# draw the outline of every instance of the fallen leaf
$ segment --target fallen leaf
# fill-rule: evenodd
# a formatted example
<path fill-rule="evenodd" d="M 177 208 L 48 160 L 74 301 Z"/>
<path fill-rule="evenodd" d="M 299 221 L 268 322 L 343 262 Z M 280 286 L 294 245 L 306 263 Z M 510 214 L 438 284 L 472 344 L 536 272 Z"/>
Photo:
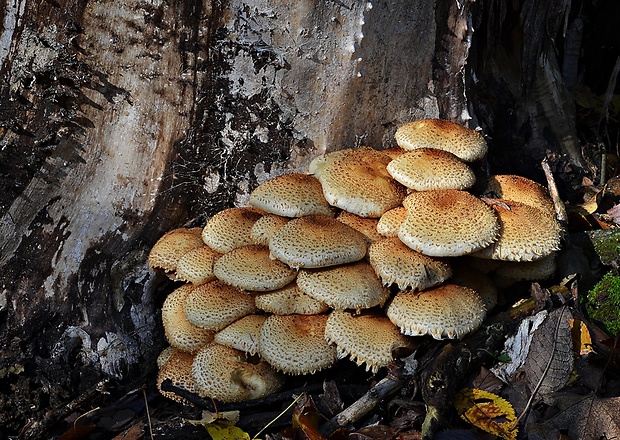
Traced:
<path fill-rule="evenodd" d="M 318 412 L 312 400 L 306 395 L 304 399 L 300 399 L 294 410 L 292 418 L 294 427 L 299 430 L 301 438 L 308 440 L 325 440 L 325 437 L 320 433 L 318 428 L 319 420 Z"/>
<path fill-rule="evenodd" d="M 250 436 L 246 432 L 235 426 L 216 422 L 205 426 L 207 431 L 213 440 L 250 440 Z"/>
<path fill-rule="evenodd" d="M 458 392 L 455 398 L 455 406 L 460 417 L 475 426 L 485 431 L 494 435 L 499 436 L 507 440 L 516 440 L 519 429 L 515 426 L 516 418 L 515 412 L 511 404 L 504 399 L 492 393 L 473 388 L 464 388 Z"/>
<path fill-rule="evenodd" d="M 579 355 L 585 355 L 589 353 L 593 352 L 592 345 L 592 340 L 588 329 L 586 325 L 583 321 L 576 319 L 570 319 L 570 325 L 574 352 Z"/>
<path fill-rule="evenodd" d="M 610 439 L 620 437 L 620 397 L 608 398 L 600 398 L 593 394 L 586 396 L 563 394 L 561 398 L 557 398 L 557 406 L 561 409 L 560 413 L 548 420 L 551 425 L 557 429 L 567 431 L 570 438 L 578 439 L 596 439 L 605 438 Z"/>

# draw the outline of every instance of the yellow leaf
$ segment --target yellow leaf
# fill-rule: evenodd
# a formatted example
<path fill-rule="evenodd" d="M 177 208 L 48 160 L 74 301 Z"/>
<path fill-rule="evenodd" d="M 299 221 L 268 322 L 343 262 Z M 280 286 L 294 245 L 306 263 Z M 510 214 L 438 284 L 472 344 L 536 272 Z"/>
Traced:
<path fill-rule="evenodd" d="M 475 426 L 487 432 L 507 440 L 516 440 L 518 431 L 515 425 L 516 417 L 514 410 L 510 403 L 504 399 L 494 394 L 479 389 L 469 388 L 464 388 L 458 392 L 455 398 L 455 406 L 460 417 Z"/>
<path fill-rule="evenodd" d="M 592 342 L 590 334 L 588 329 L 584 322 L 576 319 L 571 319 L 570 325 L 574 351 L 580 355 L 584 355 L 589 353 L 593 351 L 592 346 Z"/>
<path fill-rule="evenodd" d="M 236 426 L 217 423 L 213 423 L 206 426 L 205 427 L 207 431 L 213 440 L 250 440 L 250 436 L 245 432 Z"/>

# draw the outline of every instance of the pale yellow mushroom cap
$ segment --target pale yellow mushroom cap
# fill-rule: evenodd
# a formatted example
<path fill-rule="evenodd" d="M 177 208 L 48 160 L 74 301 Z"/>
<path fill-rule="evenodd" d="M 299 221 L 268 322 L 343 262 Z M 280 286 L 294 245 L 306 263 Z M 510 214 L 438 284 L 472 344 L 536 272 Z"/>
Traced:
<path fill-rule="evenodd" d="M 302 292 L 295 281 L 281 289 L 271 292 L 260 294 L 255 297 L 256 306 L 262 310 L 273 314 L 282 315 L 290 315 L 294 314 L 307 315 L 319 314 L 328 310 L 329 306 L 323 302 L 316 299 Z"/>
<path fill-rule="evenodd" d="M 483 301 L 477 293 L 469 288 L 452 284 L 446 284 L 420 292 L 399 292 L 392 300 L 386 311 L 388 317 L 404 334 L 412 336 L 431 335 L 434 339 L 460 338 L 479 327 L 487 314 Z"/>
<path fill-rule="evenodd" d="M 455 190 L 431 190 L 411 193 L 404 201 L 404 205 L 407 210 L 407 217 L 400 227 L 399 232 L 399 238 L 409 247 L 414 250 L 430 256 L 443 257 L 459 256 L 472 253 L 487 246 L 497 240 L 499 232 L 499 224 L 495 211 L 481 200 L 466 192 Z"/>
<path fill-rule="evenodd" d="M 426 148 L 420 148 L 406 153 L 391 161 L 387 166 L 388 172 L 399 182 L 410 189 L 418 191 L 452 189 L 460 190 L 470 188 L 475 183 L 476 178 L 472 169 L 452 153 L 442 150 Z"/>
<path fill-rule="evenodd" d="M 452 122 L 446 120 L 434 119 L 424 119 L 404 124 L 399 127 L 395 134 L 395 138 L 398 145 L 404 149 L 409 150 L 420 148 L 431 148 L 443 150 L 450 152 L 466 162 L 470 162 L 481 159 L 486 153 L 488 148 L 484 137 L 476 131 Z"/>
<path fill-rule="evenodd" d="M 371 370 L 374 374 L 380 368 L 388 365 L 393 359 L 393 355 L 395 351 L 413 348 L 412 340 L 401 333 L 397 327 L 384 315 L 370 314 L 357 315 L 347 311 L 340 311 L 334 310 L 329 316 L 325 330 L 325 337 L 328 342 L 336 345 L 339 359 L 347 356 L 358 365 L 366 364 L 366 371 Z"/>
<path fill-rule="evenodd" d="M 402 206 L 400 206 L 387 211 L 382 215 L 377 224 L 377 230 L 382 236 L 387 237 L 397 237 L 399 232 L 400 226 L 406 218 L 407 214 L 407 210 Z"/>
<path fill-rule="evenodd" d="M 284 287 L 295 279 L 298 272 L 281 261 L 270 259 L 269 247 L 258 245 L 250 245 L 236 248 L 222 255 L 214 265 L 214 273 L 217 278 L 232 286 L 245 290 L 256 291 L 271 291 Z"/>
<path fill-rule="evenodd" d="M 220 344 L 228 346 L 247 353 L 255 356 L 258 352 L 258 342 L 261 328 L 264 322 L 267 318 L 267 315 L 259 315 L 252 314 L 243 317 L 229 325 L 215 334 L 214 341 Z"/>
<path fill-rule="evenodd" d="M 400 205 L 406 194 L 406 189 L 399 183 L 394 180 L 387 171 L 386 166 L 391 160 L 390 156 L 385 153 L 366 147 L 356 149 L 350 149 L 338 151 L 335 159 L 331 160 L 329 156 L 316 176 L 322 185 L 324 195 L 329 204 L 362 217 L 371 217 L 378 218 L 386 211 Z"/>
<path fill-rule="evenodd" d="M 556 258 L 556 252 L 553 252 L 547 256 L 534 261 L 524 262 L 498 261 L 499 265 L 495 271 L 493 280 L 501 287 L 506 287 L 511 285 L 520 281 L 539 281 L 548 279 L 552 277 L 557 269 Z"/>
<path fill-rule="evenodd" d="M 187 298 L 195 288 L 193 285 L 186 284 L 176 289 L 168 295 L 162 307 L 162 317 L 163 325 L 166 337 L 171 346 L 185 351 L 192 352 L 196 351 L 213 340 L 214 334 L 212 331 L 198 327 L 189 322 L 184 313 L 184 304 Z"/>
<path fill-rule="evenodd" d="M 360 260 L 365 256 L 367 248 L 366 237 L 356 230 L 332 218 L 321 216 L 307 216 L 291 220 L 275 232 L 270 241 L 269 246 L 271 257 L 279 260 L 294 268 L 314 268 L 342 264 Z"/>
<path fill-rule="evenodd" d="M 189 251 L 178 261 L 177 266 L 176 275 L 179 280 L 195 284 L 201 284 L 215 279 L 213 272 L 213 266 L 221 254 L 216 252 L 206 245 L 203 245 Z"/>
<path fill-rule="evenodd" d="M 364 218 L 343 210 L 336 218 L 339 221 L 355 229 L 365 235 L 370 243 L 383 237 L 377 232 L 378 219 L 374 218 Z"/>
<path fill-rule="evenodd" d="M 214 331 L 219 331 L 236 320 L 253 313 L 257 311 L 254 301 L 254 297 L 242 291 L 219 280 L 215 280 L 195 287 L 185 300 L 183 309 L 187 320 L 195 326 Z"/>
<path fill-rule="evenodd" d="M 171 380 L 173 385 L 177 387 L 193 393 L 197 392 L 196 384 L 192 374 L 192 365 L 196 354 L 186 352 L 172 348 L 169 353 L 165 362 L 160 367 L 156 383 L 158 389 L 161 394 L 170 399 L 188 406 L 189 402 L 172 392 L 162 391 L 161 386 L 162 382 L 167 379 Z"/>
<path fill-rule="evenodd" d="M 356 262 L 322 269 L 310 270 L 300 270 L 297 280 L 298 287 L 308 295 L 327 304 L 331 307 L 338 310 L 351 309 L 358 311 L 378 305 L 382 306 L 390 295 L 390 290 L 383 286 L 370 264 L 363 262 Z"/>
<path fill-rule="evenodd" d="M 272 235 L 282 226 L 291 219 L 272 214 L 266 214 L 255 222 L 251 230 L 250 234 L 254 244 L 268 246 Z"/>
<path fill-rule="evenodd" d="M 533 207 L 538 208 L 555 216 L 555 211 L 553 203 L 546 188 L 536 182 L 521 176 L 515 175 L 494 175 L 489 179 L 485 193 L 491 193 L 494 198 L 504 199 L 519 202 Z"/>
<path fill-rule="evenodd" d="M 250 195 L 249 204 L 266 212 L 286 217 L 299 217 L 307 215 L 317 215 L 334 216 L 334 209 L 329 205 L 324 196 L 321 184 L 314 176 L 298 173 L 281 175 L 266 181 L 258 186 Z"/>
<path fill-rule="evenodd" d="M 324 337 L 325 327 L 328 315 L 270 315 L 262 326 L 259 341 L 259 355 L 276 369 L 288 374 L 295 375 L 312 373 L 330 367 L 337 359 L 336 348 L 328 344 Z"/>
<path fill-rule="evenodd" d="M 207 223 L 202 232 L 202 241 L 214 250 L 220 253 L 225 253 L 237 247 L 253 244 L 251 234 L 251 230 L 254 224 L 263 214 L 262 212 L 253 208 L 230 208 L 219 212 L 212 217 Z"/>
<path fill-rule="evenodd" d="M 540 209 L 517 202 L 500 199 L 485 199 L 497 213 L 501 227 L 499 239 L 489 246 L 475 253 L 476 257 L 507 261 L 532 261 L 540 259 L 560 249 L 561 239 L 561 228 L 556 219 Z"/>
<path fill-rule="evenodd" d="M 148 259 L 149 266 L 153 269 L 160 268 L 167 272 L 175 272 L 177 269 L 177 263 L 185 254 L 193 249 L 203 246 L 200 236 L 201 232 L 201 228 L 178 228 L 164 234 L 155 244 L 150 251 Z"/>
<path fill-rule="evenodd" d="M 253 362 L 241 351 L 216 343 L 212 343 L 198 352 L 193 363 L 192 372 L 199 394 L 204 397 L 209 397 L 224 402 L 236 402 L 261 398 L 278 391 L 284 383 L 283 377 L 273 370 L 270 365 L 263 361 Z"/>
<path fill-rule="evenodd" d="M 449 283 L 467 287 L 475 291 L 480 297 L 485 305 L 487 312 L 493 309 L 498 304 L 498 289 L 489 276 L 476 269 L 466 262 L 461 260 L 455 261 L 453 265 L 454 269 L 454 274 Z M 471 261 L 473 258 L 469 258 Z"/>
<path fill-rule="evenodd" d="M 453 274 L 449 262 L 427 256 L 412 250 L 405 245 L 396 237 L 388 237 L 371 244 L 368 252 L 370 263 L 376 273 L 385 285 L 395 284 L 402 290 L 408 289 L 421 290 L 440 284 L 449 278 Z"/>

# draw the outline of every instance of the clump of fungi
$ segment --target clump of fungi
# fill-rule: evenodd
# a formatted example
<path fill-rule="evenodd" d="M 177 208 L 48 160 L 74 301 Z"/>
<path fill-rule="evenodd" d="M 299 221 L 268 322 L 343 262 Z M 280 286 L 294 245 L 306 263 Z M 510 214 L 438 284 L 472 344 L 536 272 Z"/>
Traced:
<path fill-rule="evenodd" d="M 162 270 L 174 280 L 187 282 L 167 296 L 161 313 L 169 346 L 160 357 L 158 385 L 168 378 L 177 386 L 204 396 L 230 402 L 262 397 L 279 389 L 285 375 L 310 374 L 329 367 L 340 357 L 347 357 L 374 373 L 392 361 L 394 351 L 414 346 L 416 337 L 428 335 L 436 339 L 460 338 L 478 328 L 497 301 L 497 289 L 487 274 L 494 273 L 499 287 L 521 280 L 545 279 L 555 273 L 555 251 L 559 250 L 561 229 L 556 220 L 552 203 L 543 186 L 517 175 L 491 176 L 480 196 L 469 193 L 477 177 L 468 163 L 481 159 L 487 152 L 486 142 L 478 132 L 448 121 L 428 119 L 402 125 L 394 135 L 399 146 L 382 152 L 368 147 L 340 150 L 314 158 L 307 173 L 284 174 L 262 183 L 250 194 L 248 207 L 229 208 L 214 215 L 202 229 L 176 229 L 164 235 L 153 247 L 149 257 L 150 267 Z M 172 393 L 163 393 L 174 400 L 184 401 Z"/>

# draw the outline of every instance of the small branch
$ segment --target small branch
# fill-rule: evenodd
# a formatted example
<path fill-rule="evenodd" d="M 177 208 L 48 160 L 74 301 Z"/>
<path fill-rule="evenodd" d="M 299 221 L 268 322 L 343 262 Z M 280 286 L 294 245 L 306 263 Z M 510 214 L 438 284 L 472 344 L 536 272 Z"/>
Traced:
<path fill-rule="evenodd" d="M 563 227 L 567 222 L 568 218 L 565 206 L 561 199 L 551 170 L 548 163 L 546 158 L 542 161 L 541 165 L 545 175 L 547 182 L 548 189 L 553 202 L 557 217 Z"/>

